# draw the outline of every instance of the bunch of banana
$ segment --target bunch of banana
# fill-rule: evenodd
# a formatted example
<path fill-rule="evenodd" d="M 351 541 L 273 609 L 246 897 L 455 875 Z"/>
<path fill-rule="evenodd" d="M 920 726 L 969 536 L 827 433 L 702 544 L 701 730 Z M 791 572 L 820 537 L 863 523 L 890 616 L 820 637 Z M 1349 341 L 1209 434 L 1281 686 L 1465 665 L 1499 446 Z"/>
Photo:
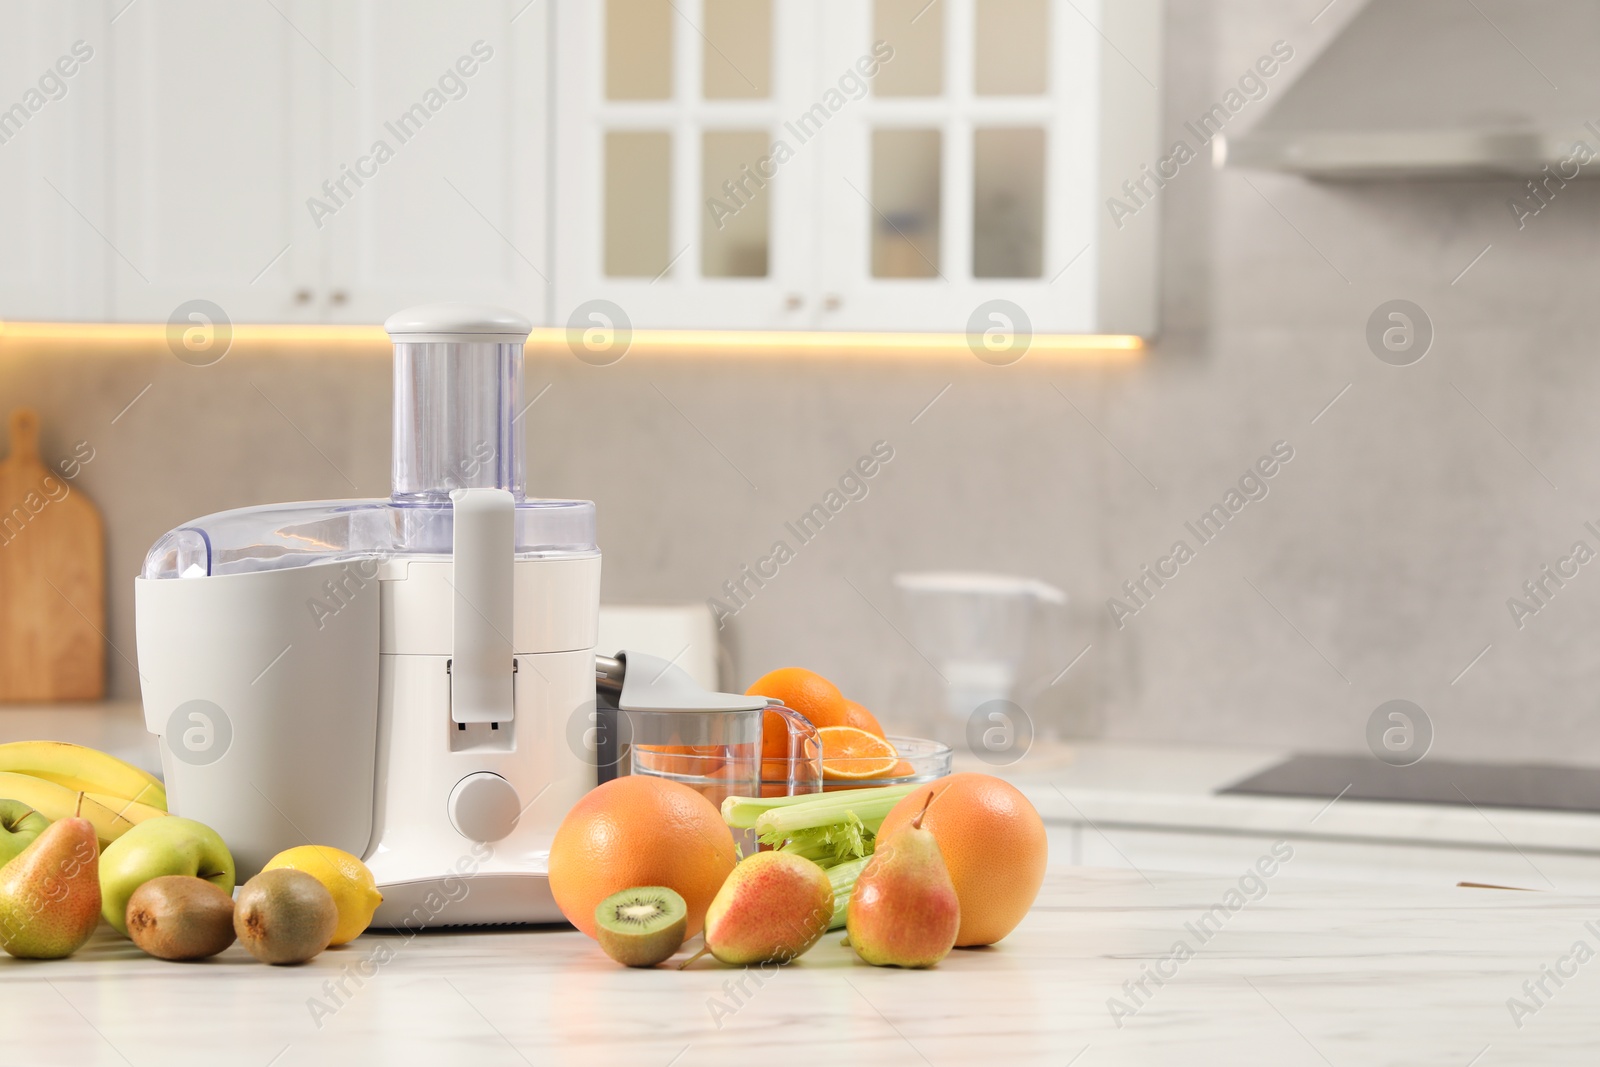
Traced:
<path fill-rule="evenodd" d="M 166 814 L 167 797 L 160 781 L 144 771 L 98 750 L 65 742 L 31 741 L 0 744 L 0 798 L 22 801 L 52 821 L 77 815 L 93 823 L 102 848 L 139 822 Z"/>

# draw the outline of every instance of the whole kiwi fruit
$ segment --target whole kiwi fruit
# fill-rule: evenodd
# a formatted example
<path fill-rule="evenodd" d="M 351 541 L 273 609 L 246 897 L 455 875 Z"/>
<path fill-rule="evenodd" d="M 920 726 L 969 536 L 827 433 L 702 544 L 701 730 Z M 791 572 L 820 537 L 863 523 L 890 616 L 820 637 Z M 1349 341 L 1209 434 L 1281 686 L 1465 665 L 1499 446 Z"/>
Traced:
<path fill-rule="evenodd" d="M 203 959 L 221 952 L 234 942 L 234 902 L 229 894 L 213 883 L 194 876 L 171 875 L 153 878 L 139 886 L 129 899 L 126 914 L 127 932 L 136 945 L 150 955 L 166 960 L 181 961 Z"/>
<path fill-rule="evenodd" d="M 298 964 L 308 961 L 327 948 L 337 927 L 338 913 L 331 894 L 316 878 L 304 872 L 287 868 L 262 871 L 247 882 L 239 891 L 234 911 L 233 925 L 239 940 L 254 957 L 270 964 Z"/>
<path fill-rule="evenodd" d="M 617 962 L 633 967 L 652 967 L 671 957 L 684 942 L 686 927 L 687 907 L 683 897 L 669 887 L 647 886 L 629 889 L 609 896 L 598 905 L 595 912 L 597 940 L 601 948 Z"/>

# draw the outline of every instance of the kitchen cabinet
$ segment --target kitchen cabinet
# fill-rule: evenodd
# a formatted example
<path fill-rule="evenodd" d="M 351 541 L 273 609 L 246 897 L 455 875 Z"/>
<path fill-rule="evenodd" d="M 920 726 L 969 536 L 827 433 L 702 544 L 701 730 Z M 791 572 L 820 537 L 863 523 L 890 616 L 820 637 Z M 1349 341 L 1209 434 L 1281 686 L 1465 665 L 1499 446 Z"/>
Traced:
<path fill-rule="evenodd" d="M 113 254 L 106 240 L 109 210 L 103 146 L 108 135 L 108 104 L 112 63 L 105 18 L 96 5 L 34 1 L 7 5 L 0 37 L 0 69 L 7 73 L 0 95 L 0 199 L 8 208 L 0 213 L 0 318 L 102 319 L 110 315 L 109 272 Z"/>
<path fill-rule="evenodd" d="M 543 321 L 546 305 L 548 11 L 545 5 L 496 0 L 451 4 L 323 4 L 308 0 L 237 4 L 157 0 L 109 14 L 99 5 L 32 2 L 7 7 L 0 48 L 6 70 L 37 72 L 47 83 L 0 123 L 0 187 L 20 209 L 0 219 L 0 316 L 22 319 L 165 322 L 188 301 L 209 300 L 234 322 L 377 322 L 398 307 L 439 299 L 500 303 Z M 52 74 L 59 56 L 74 70 L 69 77 Z"/>
<path fill-rule="evenodd" d="M 804 329 L 815 322 L 812 244 L 817 230 L 806 175 L 820 165 L 817 150 L 774 151 L 776 131 L 815 95 L 820 13 L 811 5 L 755 0 L 610 0 L 600 3 L 578 1 L 556 5 L 558 52 L 571 76 L 561 77 L 556 100 L 556 321 L 606 325 L 618 312 L 632 325 Z"/>
<path fill-rule="evenodd" d="M 441 299 L 501 303 L 542 318 L 544 184 L 537 164 L 544 138 L 543 62 L 521 63 L 518 56 L 545 56 L 545 20 L 538 9 L 513 22 L 519 6 L 500 0 L 453 4 L 303 3 L 220 5 L 190 0 L 162 0 L 124 18 L 131 45 L 118 69 L 114 240 L 131 261 L 113 269 L 115 317 L 160 322 L 187 299 L 209 298 L 236 321 L 376 322 L 400 306 Z"/>
<path fill-rule="evenodd" d="M 312 236 L 320 250 L 326 322 L 380 322 L 398 308 L 443 300 L 506 305 L 540 323 L 546 318 L 548 189 L 545 177 L 549 75 L 548 4 L 521 0 L 472 0 L 438 3 L 363 0 L 328 7 L 329 64 L 322 64 L 325 110 L 321 174 L 299 190 L 299 198 L 317 197 L 314 210 L 296 201 L 300 216 L 317 215 Z"/>
<path fill-rule="evenodd" d="M 313 43 L 324 38 L 320 5 L 311 0 L 283 0 L 274 4 L 219 4 L 196 0 L 162 0 L 125 9 L 115 24 L 105 27 L 114 53 L 108 185 L 111 298 L 111 316 L 117 320 L 166 322 L 179 306 L 200 298 L 214 303 L 233 321 L 311 322 L 319 319 L 319 243 L 299 201 L 321 180 L 321 102 L 333 92 L 326 64 Z"/>
<path fill-rule="evenodd" d="M 605 4 L 557 0 L 557 54 L 574 75 L 558 79 L 557 99 L 555 321 L 590 323 L 593 310 L 645 326 L 959 331 L 993 326 L 1056 332 L 1154 332 L 1155 207 L 1113 223 L 1105 203 L 1110 187 L 1156 156 L 1159 3 L 1073 4 L 1063 0 L 821 0 L 610 0 Z"/>
<path fill-rule="evenodd" d="M 54 81 L 0 146 L 0 185 L 24 208 L 1 219 L 0 314 L 12 318 L 165 322 L 191 300 L 211 301 L 233 322 L 377 322 L 399 306 L 441 299 L 501 303 L 551 326 L 1153 334 L 1158 195 L 1131 214 L 1110 212 L 1108 198 L 1156 156 L 1160 0 L 534 0 L 218 4 L 197 0 L 146 0 L 110 11 L 96 4 L 22 0 L 0 13 L 0 48 L 9 69 L 45 73 L 80 40 L 91 50 L 56 101 Z"/>

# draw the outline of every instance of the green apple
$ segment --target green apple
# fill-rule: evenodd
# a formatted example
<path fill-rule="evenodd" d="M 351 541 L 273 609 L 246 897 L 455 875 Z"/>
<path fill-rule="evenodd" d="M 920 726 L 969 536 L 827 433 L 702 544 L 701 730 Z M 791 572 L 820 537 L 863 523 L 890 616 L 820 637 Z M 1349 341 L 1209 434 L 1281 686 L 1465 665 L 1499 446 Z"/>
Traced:
<path fill-rule="evenodd" d="M 20 801 L 0 798 L 0 865 L 3 865 L 19 854 L 41 834 L 50 824 L 50 820 L 37 812 L 30 806 Z"/>
<path fill-rule="evenodd" d="M 103 918 L 126 937 L 126 912 L 129 899 L 138 888 L 149 880 L 166 875 L 183 875 L 202 878 L 231 894 L 235 885 L 236 864 L 220 835 L 202 823 L 175 816 L 148 819 L 134 826 L 105 848 L 98 861 Z"/>

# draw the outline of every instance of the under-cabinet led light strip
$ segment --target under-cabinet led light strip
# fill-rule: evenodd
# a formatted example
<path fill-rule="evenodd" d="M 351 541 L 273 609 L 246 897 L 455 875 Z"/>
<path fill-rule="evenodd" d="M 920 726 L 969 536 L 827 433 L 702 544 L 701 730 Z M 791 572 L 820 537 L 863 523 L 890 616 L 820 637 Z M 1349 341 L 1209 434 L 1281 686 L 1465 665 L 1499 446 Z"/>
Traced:
<path fill-rule="evenodd" d="M 910 359 L 946 355 L 973 357 L 968 335 L 960 333 L 938 333 L 634 329 L 627 352 L 640 355 L 760 357 L 774 355 L 885 356 Z M 162 324 L 73 323 L 0 321 L 0 343 L 23 341 L 90 342 L 114 344 L 142 344 L 164 340 L 168 327 Z M 234 343 L 330 342 L 381 345 L 383 355 L 389 355 L 389 338 L 379 326 L 363 325 L 236 324 L 232 328 Z M 1029 341 L 1026 354 L 1088 362 L 1120 362 L 1138 358 L 1146 345 L 1142 338 L 1131 335 L 1037 334 Z M 557 327 L 544 327 L 534 329 L 525 348 L 533 356 L 567 349 L 568 330 Z"/>

